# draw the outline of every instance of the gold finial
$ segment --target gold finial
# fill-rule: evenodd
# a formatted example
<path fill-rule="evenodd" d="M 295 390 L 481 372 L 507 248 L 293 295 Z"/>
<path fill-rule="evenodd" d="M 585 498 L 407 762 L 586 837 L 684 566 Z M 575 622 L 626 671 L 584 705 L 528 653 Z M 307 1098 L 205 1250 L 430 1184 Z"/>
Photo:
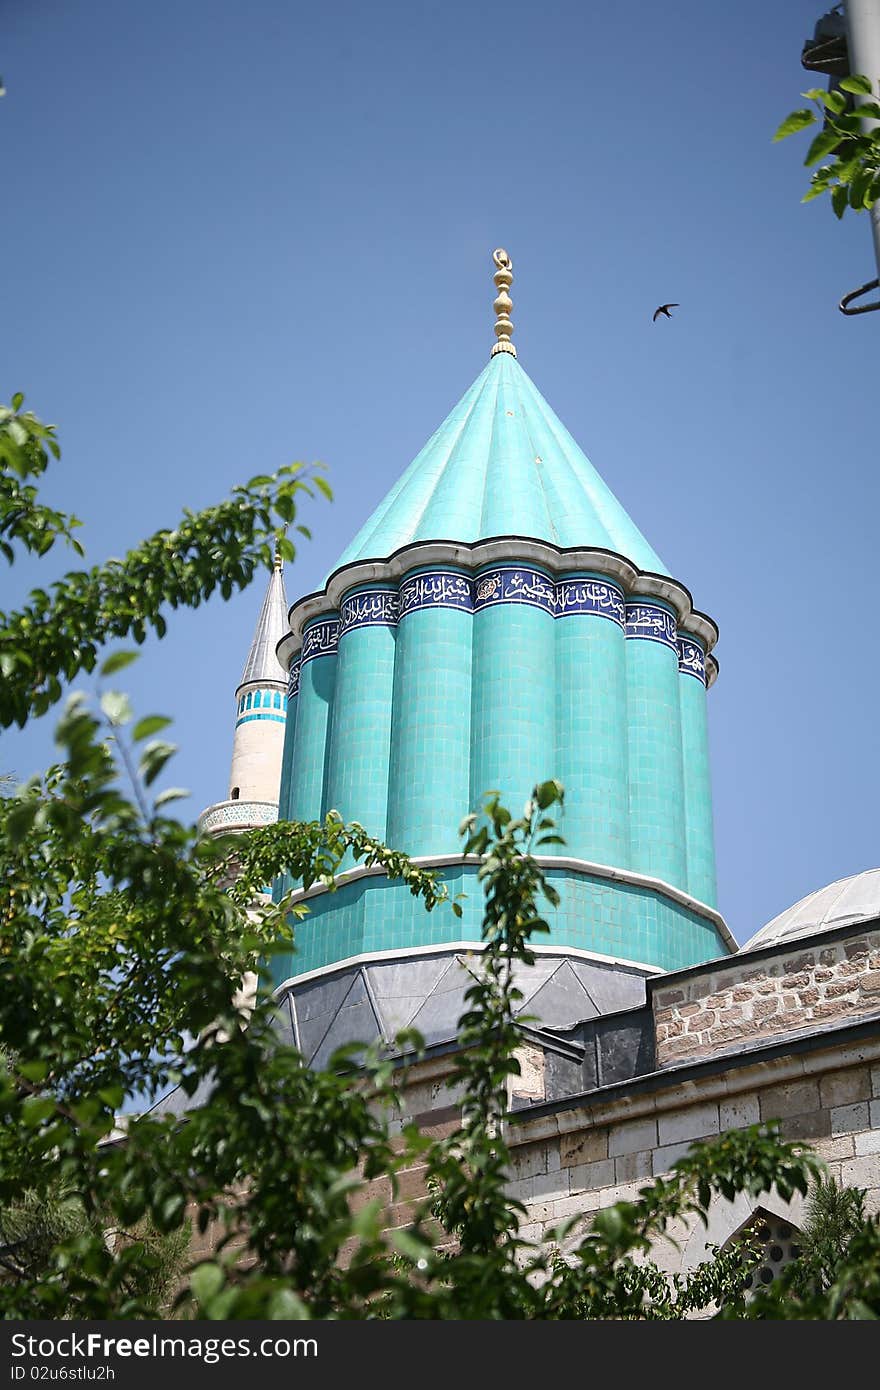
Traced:
<path fill-rule="evenodd" d="M 283 559 L 281 555 L 279 546 L 276 543 L 273 562 L 273 568 L 280 573 L 283 571 Z"/>
<path fill-rule="evenodd" d="M 511 259 L 504 248 L 498 248 L 493 253 L 493 259 L 497 268 L 493 276 L 498 293 L 493 305 L 496 315 L 494 330 L 497 340 L 490 353 L 490 357 L 502 352 L 506 352 L 516 357 L 516 349 L 511 341 L 514 325 L 509 315 L 512 308 L 512 301 L 508 292 L 513 278 Z"/>

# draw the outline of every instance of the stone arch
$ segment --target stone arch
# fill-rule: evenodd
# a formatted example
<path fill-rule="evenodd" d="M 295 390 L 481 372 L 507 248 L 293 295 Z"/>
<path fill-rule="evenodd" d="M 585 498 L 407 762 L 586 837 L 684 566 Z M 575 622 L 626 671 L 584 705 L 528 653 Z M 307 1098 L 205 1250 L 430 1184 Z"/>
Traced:
<path fill-rule="evenodd" d="M 760 1219 L 783 1223 L 798 1231 L 803 1223 L 805 1200 L 801 1193 L 795 1193 L 789 1201 L 784 1200 L 775 1188 L 757 1198 L 741 1192 L 732 1200 L 716 1197 L 709 1206 L 707 1227 L 699 1221 L 693 1225 L 683 1247 L 680 1272 L 686 1273 L 710 1257 L 710 1247 L 724 1248 L 747 1228 L 751 1222 Z"/>

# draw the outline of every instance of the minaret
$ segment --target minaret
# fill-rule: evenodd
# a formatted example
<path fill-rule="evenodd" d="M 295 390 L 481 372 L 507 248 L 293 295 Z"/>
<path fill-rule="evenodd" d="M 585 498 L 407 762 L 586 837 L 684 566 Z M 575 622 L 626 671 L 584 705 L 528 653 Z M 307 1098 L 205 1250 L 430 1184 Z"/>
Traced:
<path fill-rule="evenodd" d="M 200 818 L 199 825 L 203 832 L 219 834 L 274 822 L 277 818 L 282 756 L 287 715 L 287 678 L 274 653 L 278 642 L 288 629 L 286 600 L 281 559 L 276 557 L 240 683 L 235 692 L 235 724 L 228 799 L 209 807 Z"/>

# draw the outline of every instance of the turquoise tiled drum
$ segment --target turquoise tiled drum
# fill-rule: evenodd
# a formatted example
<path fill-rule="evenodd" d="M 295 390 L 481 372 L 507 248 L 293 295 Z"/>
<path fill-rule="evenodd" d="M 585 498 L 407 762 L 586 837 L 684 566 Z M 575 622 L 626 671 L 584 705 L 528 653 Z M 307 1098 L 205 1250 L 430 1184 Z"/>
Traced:
<path fill-rule="evenodd" d="M 562 901 L 550 916 L 553 947 L 668 969 L 694 964 L 728 950 L 731 938 L 716 908 L 705 692 L 717 669 L 710 651 L 718 633 L 663 564 L 509 352 L 496 355 L 348 548 L 322 590 L 294 605 L 279 654 L 292 673 L 283 768 L 281 815 L 308 821 L 333 808 L 392 845 L 437 866 L 453 893 L 466 893 L 461 920 L 444 904 L 428 915 L 406 887 L 353 868 L 333 892 L 309 896 L 310 915 L 296 925 L 296 952 L 273 963 L 278 983 L 349 960 L 479 941 L 482 904 L 473 864 L 462 861 L 457 825 L 493 789 L 517 815 L 535 781 L 557 776 L 566 786 L 561 845 L 547 859 Z"/>

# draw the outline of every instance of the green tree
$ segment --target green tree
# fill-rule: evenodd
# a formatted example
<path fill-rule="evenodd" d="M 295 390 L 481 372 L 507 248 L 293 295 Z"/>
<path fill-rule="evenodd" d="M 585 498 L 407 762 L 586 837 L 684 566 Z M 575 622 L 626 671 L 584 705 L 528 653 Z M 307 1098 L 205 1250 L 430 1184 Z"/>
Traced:
<path fill-rule="evenodd" d="M 563 789 L 545 782 L 517 820 L 494 797 L 463 825 L 466 851 L 483 856 L 478 878 L 485 896 L 483 966 L 468 993 L 455 1076 L 462 1098 L 462 1129 L 445 1140 L 428 1139 L 412 1127 L 391 1138 L 399 1068 L 379 1050 L 343 1050 L 325 1071 L 313 1071 L 278 1036 L 264 962 L 289 945 L 300 906 L 288 900 L 253 908 L 259 888 L 282 873 L 305 884 L 332 883 L 343 857 L 380 865 L 434 911 L 460 912 L 436 876 L 331 814 L 323 823 L 280 823 L 233 838 L 206 841 L 168 812 L 175 792 L 154 793 L 155 781 L 173 754 L 162 718 L 136 717 L 113 681 L 134 654 L 116 650 L 100 666 L 97 710 L 82 693 L 70 696 L 56 729 L 60 761 L 42 777 L 0 801 L 0 1037 L 8 1049 L 0 1073 L 0 1244 L 14 1254 L 16 1239 L 30 1241 L 29 1259 L 7 1260 L 0 1278 L 0 1314 L 9 1317 L 150 1317 L 163 1310 L 161 1239 L 178 1249 L 190 1227 L 218 1232 L 211 1254 L 186 1271 L 178 1305 L 181 1316 L 462 1318 L 675 1317 L 738 1298 L 735 1262 L 711 1259 L 688 1280 L 669 1280 L 649 1261 L 652 1244 L 675 1218 L 703 1219 L 716 1194 L 805 1191 L 816 1159 L 766 1129 L 738 1131 L 694 1150 L 632 1201 L 605 1210 L 564 1261 L 557 1252 L 573 1233 L 563 1225 L 544 1249 L 521 1236 L 522 1207 L 507 1196 L 506 1087 L 517 1069 L 514 964 L 532 961 L 531 940 L 548 929 L 541 904 L 557 900 L 533 853 L 558 837 L 553 817 Z M 295 524 L 298 502 L 324 479 L 295 465 L 236 490 L 230 500 L 154 536 L 120 560 L 67 576 L 0 621 L 2 722 L 25 721 L 61 700 L 63 683 L 95 668 L 106 640 L 164 630 L 167 607 L 199 604 L 217 587 L 226 595 L 271 561 L 278 533 Z M 54 432 L 23 412 L 20 397 L 0 417 L 0 530 L 9 560 L 22 548 L 42 555 L 58 538 L 76 547 L 75 522 L 40 503 L 36 486 L 57 448 Z M 399 1172 L 417 1162 L 427 1167 L 429 1191 L 407 1230 L 385 1232 L 379 1202 L 351 1201 L 362 1184 L 387 1173 L 396 1192 Z M 127 1097 L 148 1101 L 172 1084 L 194 1102 L 184 1122 L 159 1110 L 118 1117 Z M 255 970 L 262 984 L 246 1011 L 241 1003 L 244 980 Z M 36 1210 L 56 1210 L 37 1241 Z M 402 1036 L 398 1043 L 417 1057 L 420 1039 Z"/>
<path fill-rule="evenodd" d="M 857 211 L 869 210 L 880 197 L 880 125 L 863 128 L 864 119 L 880 121 L 880 102 L 876 98 L 870 78 L 862 75 L 844 77 L 839 84 L 841 90 L 812 89 L 802 95 L 814 105 L 791 112 L 780 125 L 774 137 L 777 141 L 814 126 L 822 119 L 822 129 L 813 137 L 803 163 L 813 171 L 804 203 L 828 193 L 835 214 L 841 219 L 848 208 Z M 866 98 L 853 108 L 844 93 Z"/>

